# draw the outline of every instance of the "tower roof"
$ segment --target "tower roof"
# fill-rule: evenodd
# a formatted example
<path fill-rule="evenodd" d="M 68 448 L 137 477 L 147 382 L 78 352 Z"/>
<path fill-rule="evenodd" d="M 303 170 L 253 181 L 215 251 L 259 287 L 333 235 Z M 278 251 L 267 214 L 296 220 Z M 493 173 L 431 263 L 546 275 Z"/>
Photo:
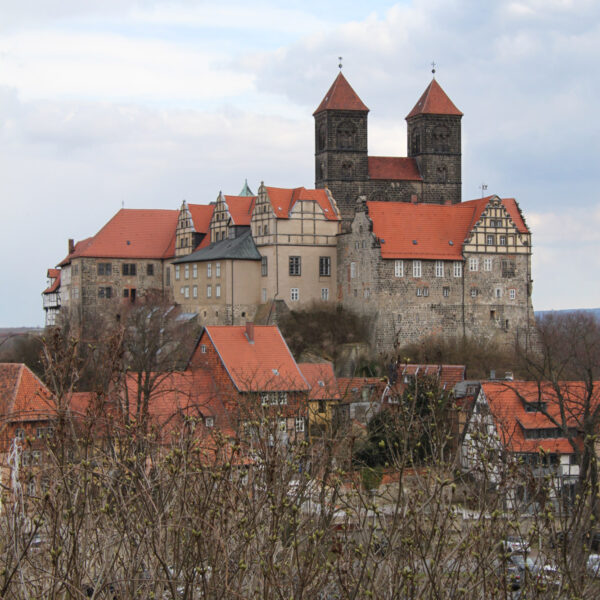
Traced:
<path fill-rule="evenodd" d="M 312 115 L 315 115 L 326 110 L 340 110 L 365 111 L 369 110 L 356 93 L 341 72 L 340 72 L 336 78 L 317 109 Z"/>
<path fill-rule="evenodd" d="M 407 116 L 406 119 L 422 114 L 451 115 L 462 116 L 463 114 L 453 103 L 441 87 L 434 78 L 428 86 L 416 104 Z"/>

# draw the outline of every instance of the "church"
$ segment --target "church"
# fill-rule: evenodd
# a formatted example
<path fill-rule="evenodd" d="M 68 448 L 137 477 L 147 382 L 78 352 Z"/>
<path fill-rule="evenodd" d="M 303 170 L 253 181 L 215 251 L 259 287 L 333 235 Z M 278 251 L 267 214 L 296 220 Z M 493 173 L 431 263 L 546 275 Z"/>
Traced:
<path fill-rule="evenodd" d="M 206 205 L 182 204 L 179 210 L 120 210 L 96 235 L 76 243 L 70 239 L 68 256 L 49 272 L 49 285 L 43 294 L 47 325 L 54 324 L 60 313 L 75 315 L 81 324 L 100 311 L 126 303 L 136 303 L 151 290 L 182 306 L 204 325 L 276 322 L 281 310 L 294 309 L 315 302 L 337 303 L 370 319 L 373 346 L 384 352 L 433 334 L 442 337 L 475 336 L 507 345 L 533 325 L 531 258 L 531 233 L 515 199 L 493 195 L 463 202 L 461 196 L 461 113 L 434 77 L 407 116 L 407 157 L 368 156 L 368 109 L 340 71 L 314 113 L 315 130 L 315 188 L 277 188 L 261 183 L 255 195 L 246 184 L 236 197 L 219 193 L 216 201 Z"/>

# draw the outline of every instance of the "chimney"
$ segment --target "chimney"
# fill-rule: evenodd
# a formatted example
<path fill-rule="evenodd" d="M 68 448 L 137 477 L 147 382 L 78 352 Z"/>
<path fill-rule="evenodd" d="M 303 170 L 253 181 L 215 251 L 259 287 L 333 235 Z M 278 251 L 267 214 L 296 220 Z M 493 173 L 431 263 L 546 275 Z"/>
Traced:
<path fill-rule="evenodd" d="M 69 239 L 68 242 L 68 254 L 72 254 L 73 253 L 75 248 L 74 239 Z"/>
<path fill-rule="evenodd" d="M 254 323 L 247 320 L 246 325 L 246 330 L 245 332 L 249 342 L 252 343 L 254 342 Z"/>
<path fill-rule="evenodd" d="M 447 198 L 445 198 L 443 204 L 447 206 L 449 205 L 452 205 L 452 203 L 451 199 Z"/>
<path fill-rule="evenodd" d="M 410 200 L 412 204 L 414 204 L 418 203 L 418 198 L 417 194 L 412 194 Z"/>

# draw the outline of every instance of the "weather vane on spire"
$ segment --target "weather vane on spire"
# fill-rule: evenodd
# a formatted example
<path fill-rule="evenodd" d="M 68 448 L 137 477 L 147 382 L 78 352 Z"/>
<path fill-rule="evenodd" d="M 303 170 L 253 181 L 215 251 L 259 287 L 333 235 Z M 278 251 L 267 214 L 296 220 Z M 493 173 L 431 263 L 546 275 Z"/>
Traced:
<path fill-rule="evenodd" d="M 338 58 L 339 62 L 338 66 L 341 72 L 343 66 L 342 62 L 342 58 L 344 57 L 340 56 Z"/>
<path fill-rule="evenodd" d="M 436 69 L 435 67 L 437 66 L 434 60 L 431 64 L 432 68 L 432 73 L 434 76 L 435 78 Z"/>

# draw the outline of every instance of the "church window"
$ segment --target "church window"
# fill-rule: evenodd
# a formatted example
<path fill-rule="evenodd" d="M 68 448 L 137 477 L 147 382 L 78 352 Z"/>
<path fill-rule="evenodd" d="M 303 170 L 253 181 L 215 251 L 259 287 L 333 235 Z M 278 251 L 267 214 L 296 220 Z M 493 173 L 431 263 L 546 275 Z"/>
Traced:
<path fill-rule="evenodd" d="M 438 277 L 444 277 L 444 265 L 443 261 L 439 260 L 436 260 L 435 267 L 435 276 Z"/>
<path fill-rule="evenodd" d="M 346 121 L 341 123 L 337 130 L 337 144 L 338 148 L 343 149 L 351 149 L 355 147 L 356 128 L 350 121 Z"/>
<path fill-rule="evenodd" d="M 453 273 L 456 278 L 462 277 L 462 262 L 459 261 L 455 261 L 453 267 Z"/>
<path fill-rule="evenodd" d="M 413 260 L 412 266 L 413 268 L 413 277 L 418 278 L 422 277 L 422 265 L 420 260 Z"/>
<path fill-rule="evenodd" d="M 471 257 L 473 258 L 469 258 L 469 271 L 478 271 L 478 258 L 477 258 Z"/>
<path fill-rule="evenodd" d="M 491 258 L 485 258 L 483 263 L 484 271 L 492 271 L 492 266 L 493 262 Z"/>
<path fill-rule="evenodd" d="M 395 267 L 394 271 L 395 277 L 399 278 L 404 276 L 404 264 L 403 260 L 395 260 Z"/>

